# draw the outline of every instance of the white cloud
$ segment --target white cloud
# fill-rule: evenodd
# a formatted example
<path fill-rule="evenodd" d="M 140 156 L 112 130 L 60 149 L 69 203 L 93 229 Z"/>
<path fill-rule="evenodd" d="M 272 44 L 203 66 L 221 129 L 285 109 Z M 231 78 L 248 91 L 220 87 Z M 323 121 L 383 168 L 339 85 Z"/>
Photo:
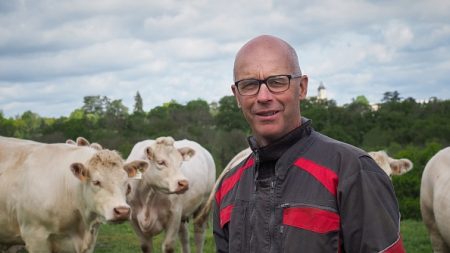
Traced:
<path fill-rule="evenodd" d="M 121 99 L 131 109 L 136 91 L 141 92 L 146 110 L 173 99 L 183 102 L 199 98 L 215 102 L 225 95 L 231 95 L 232 67 L 235 53 L 249 39 L 260 34 L 272 34 L 287 40 L 297 49 L 303 71 L 311 77 L 310 95 L 315 95 L 319 81 L 323 81 L 330 97 L 342 104 L 359 95 L 365 95 L 372 102 L 378 102 L 385 91 L 398 90 L 403 97 L 410 96 L 424 99 L 433 95 L 448 100 L 450 92 L 447 88 L 450 50 L 450 2 L 442 0 L 422 1 L 334 1 L 330 0 L 308 1 L 238 1 L 214 2 L 203 0 L 183 2 L 172 0 L 163 1 L 85 0 L 78 1 L 56 0 L 0 1 L 0 99 L 0 109 L 7 115 L 15 115 L 30 109 L 42 115 L 62 116 L 81 106 L 84 95 L 104 95 L 114 99 Z"/>

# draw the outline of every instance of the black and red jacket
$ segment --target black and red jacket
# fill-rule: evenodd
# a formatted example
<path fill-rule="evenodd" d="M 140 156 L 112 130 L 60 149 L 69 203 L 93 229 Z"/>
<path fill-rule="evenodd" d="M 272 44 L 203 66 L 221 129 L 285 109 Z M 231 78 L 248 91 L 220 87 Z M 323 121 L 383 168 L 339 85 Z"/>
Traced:
<path fill-rule="evenodd" d="M 397 200 L 390 180 L 383 170 L 363 151 L 350 145 L 334 140 L 314 131 L 310 126 L 310 121 L 303 118 L 301 126 L 275 143 L 260 149 L 256 148 L 250 140 L 253 151 L 251 155 L 228 173 L 220 183 L 217 189 L 214 210 L 214 234 L 217 252 L 248 253 L 309 252 L 313 253 L 328 252 L 382 252 L 399 253 L 404 251 L 400 235 L 400 217 Z"/>

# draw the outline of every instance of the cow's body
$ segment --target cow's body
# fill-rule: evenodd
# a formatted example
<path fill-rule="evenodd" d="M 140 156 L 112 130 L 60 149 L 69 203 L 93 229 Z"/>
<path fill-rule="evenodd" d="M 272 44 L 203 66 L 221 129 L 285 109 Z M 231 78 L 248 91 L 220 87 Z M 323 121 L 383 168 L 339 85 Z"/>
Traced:
<path fill-rule="evenodd" d="M 425 166 L 422 176 L 420 196 L 421 211 L 424 222 L 429 232 L 432 245 L 434 252 L 444 253 L 445 252 L 450 252 L 450 185 L 450 146 L 436 153 Z"/>
<path fill-rule="evenodd" d="M 163 137 L 156 140 L 148 140 L 136 143 L 127 160 L 140 159 L 148 159 L 150 165 L 148 170 L 143 175 L 142 180 L 133 180 L 132 191 L 128 198 L 132 209 L 132 225 L 140 239 L 143 252 L 152 252 L 152 237 L 165 230 L 165 237 L 162 247 L 164 252 L 173 252 L 177 236 L 179 233 L 183 252 L 189 252 L 189 240 L 186 220 L 197 213 L 203 206 L 213 188 L 215 177 L 215 167 L 213 159 L 208 151 L 195 142 L 184 140 L 174 142 L 172 138 Z M 202 252 L 205 228 L 205 223 L 196 223 L 194 228 L 197 252 Z M 195 152 L 191 159 L 181 162 L 186 154 L 186 149 L 182 151 L 183 147 Z M 169 147 L 167 149 L 158 149 L 157 145 Z M 164 168 L 160 168 L 158 164 L 165 164 Z M 145 151 L 151 146 L 153 151 Z M 163 175 L 160 173 L 168 173 Z"/>
<path fill-rule="evenodd" d="M 129 216 L 130 210 L 125 198 L 127 187 L 128 174 L 124 169 L 123 161 L 117 152 L 106 150 L 99 151 L 88 147 L 80 147 L 64 144 L 45 144 L 31 141 L 0 137 L 0 245 L 4 246 L 11 245 L 25 244 L 27 249 L 30 253 L 37 252 L 93 252 L 99 225 L 104 222 L 117 222 L 127 220 Z M 146 168 L 147 164 L 141 161 L 140 165 Z"/>

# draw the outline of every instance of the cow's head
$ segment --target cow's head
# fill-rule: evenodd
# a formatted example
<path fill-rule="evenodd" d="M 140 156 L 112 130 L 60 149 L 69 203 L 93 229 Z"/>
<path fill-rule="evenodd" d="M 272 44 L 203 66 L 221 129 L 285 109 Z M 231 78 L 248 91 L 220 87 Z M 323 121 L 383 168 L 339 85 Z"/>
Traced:
<path fill-rule="evenodd" d="M 148 166 L 147 161 L 135 161 L 125 164 L 120 156 L 116 151 L 105 150 L 97 151 L 85 164 L 81 163 L 73 163 L 71 166 L 71 171 L 81 182 L 82 198 L 89 212 L 97 214 L 101 220 L 113 223 L 123 221 L 129 219 L 130 212 L 130 208 L 126 201 L 126 195 L 130 190 L 127 179 L 134 176 L 138 170 L 143 172 Z"/>
<path fill-rule="evenodd" d="M 386 173 L 386 174 L 390 176 L 395 175 L 401 175 L 409 171 L 413 168 L 413 163 L 408 159 L 404 158 L 400 159 L 396 159 L 389 157 L 385 151 L 372 151 L 374 152 L 369 152 L 369 154 L 375 161 Z"/>
<path fill-rule="evenodd" d="M 145 149 L 146 155 L 150 165 L 150 169 L 147 170 L 143 178 L 146 182 L 156 189 L 165 193 L 174 193 L 178 194 L 183 193 L 189 188 L 189 183 L 186 177 L 182 173 L 180 169 L 183 161 L 189 160 L 196 152 L 192 149 L 187 147 L 179 148 L 175 148 L 174 143 L 174 139 L 171 137 L 160 137 L 150 146 Z"/>

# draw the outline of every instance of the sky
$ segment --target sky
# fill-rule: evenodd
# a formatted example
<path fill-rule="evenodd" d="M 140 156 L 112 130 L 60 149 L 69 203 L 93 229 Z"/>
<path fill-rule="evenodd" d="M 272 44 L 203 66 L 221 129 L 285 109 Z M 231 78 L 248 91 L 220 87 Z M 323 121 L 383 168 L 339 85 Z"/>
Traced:
<path fill-rule="evenodd" d="M 161 0 L 0 0 L 0 109 L 6 117 L 14 117 L 30 110 L 44 117 L 69 116 L 74 110 L 83 106 L 83 97 L 99 95 L 121 100 L 132 112 L 136 93 L 141 93 L 145 112 L 172 100 L 182 104 L 196 99 L 217 102 L 224 96 L 231 95 L 232 73 L 235 54 L 244 43 L 260 34 L 269 34 L 282 38 L 293 46 L 297 51 L 302 72 L 309 77 L 308 96 L 317 96 L 318 85 L 322 82 L 326 89 L 327 97 L 336 101 L 338 105 L 350 103 L 358 96 L 363 95 L 372 103 L 380 102 L 385 92 L 398 91 L 402 98 L 412 97 L 418 101 L 425 101 L 431 97 L 444 100 L 450 98 L 450 0 L 420 0 L 376 1 L 352 0 L 345 1 L 329 0 L 304 1 L 300 0 L 272 1 L 265 0 L 225 1 L 191 0 L 187 1 Z"/>

